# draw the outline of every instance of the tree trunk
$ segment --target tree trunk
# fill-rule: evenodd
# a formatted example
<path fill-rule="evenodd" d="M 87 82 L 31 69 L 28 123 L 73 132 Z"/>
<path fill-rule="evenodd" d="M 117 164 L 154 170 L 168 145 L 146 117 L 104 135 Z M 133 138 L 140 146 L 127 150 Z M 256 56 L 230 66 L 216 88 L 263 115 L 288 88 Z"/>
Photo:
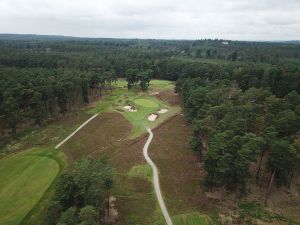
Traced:
<path fill-rule="evenodd" d="M 274 179 L 276 172 L 276 170 L 274 169 L 271 175 L 268 186 L 267 191 L 265 197 L 264 204 L 267 205 L 267 201 L 271 191 Z"/>
<path fill-rule="evenodd" d="M 107 189 L 107 217 L 109 217 L 110 211 L 110 206 L 109 197 L 109 193 Z"/>
<path fill-rule="evenodd" d="M 262 151 L 260 159 L 259 164 L 256 175 L 256 184 L 258 184 L 258 182 L 260 174 L 261 166 L 264 153 Z"/>
<path fill-rule="evenodd" d="M 292 171 L 291 175 L 288 186 L 288 187 L 290 190 L 291 186 L 294 176 L 294 171 Z"/>
<path fill-rule="evenodd" d="M 199 151 L 200 159 L 200 163 L 202 163 L 203 159 L 202 149 L 200 147 Z"/>

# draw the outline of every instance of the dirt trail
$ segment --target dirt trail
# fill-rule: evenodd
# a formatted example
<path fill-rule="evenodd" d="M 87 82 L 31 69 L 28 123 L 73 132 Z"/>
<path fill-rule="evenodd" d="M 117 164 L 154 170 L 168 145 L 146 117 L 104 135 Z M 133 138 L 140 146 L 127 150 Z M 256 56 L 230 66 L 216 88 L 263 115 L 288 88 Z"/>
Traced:
<path fill-rule="evenodd" d="M 99 113 L 94 115 L 82 124 L 72 133 L 65 139 L 57 145 L 56 144 L 55 149 L 57 149 L 67 141 L 73 136 L 81 129 L 92 120 L 99 115 Z"/>
<path fill-rule="evenodd" d="M 158 174 L 158 170 L 156 166 L 149 156 L 148 155 L 148 148 L 153 138 L 153 134 L 151 130 L 151 129 L 148 128 L 147 130 L 149 134 L 147 141 L 144 146 L 143 151 L 144 156 L 147 162 L 151 167 L 153 172 L 153 178 L 154 186 L 157 198 L 161 209 L 167 224 L 168 225 L 173 225 L 172 221 L 170 217 L 167 209 L 164 202 L 161 192 L 159 182 Z"/>

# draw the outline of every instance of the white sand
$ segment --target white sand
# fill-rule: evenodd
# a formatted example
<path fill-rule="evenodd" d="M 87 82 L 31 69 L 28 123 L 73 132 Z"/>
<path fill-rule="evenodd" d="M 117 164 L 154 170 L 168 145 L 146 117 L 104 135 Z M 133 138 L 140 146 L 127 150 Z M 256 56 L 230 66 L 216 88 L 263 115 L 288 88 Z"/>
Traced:
<path fill-rule="evenodd" d="M 151 114 L 148 118 L 149 121 L 155 121 L 157 119 L 158 115 L 156 114 Z"/>
<path fill-rule="evenodd" d="M 130 105 L 122 107 L 130 112 L 135 112 L 139 111 L 132 106 L 128 106 Z"/>
<path fill-rule="evenodd" d="M 159 92 L 153 92 L 149 93 L 150 96 L 154 96 L 159 94 Z"/>
<path fill-rule="evenodd" d="M 163 114 L 169 111 L 168 109 L 160 109 L 158 112 L 158 113 Z"/>
<path fill-rule="evenodd" d="M 129 110 L 130 110 L 132 106 L 127 105 L 129 106 L 124 106 L 124 109 Z"/>

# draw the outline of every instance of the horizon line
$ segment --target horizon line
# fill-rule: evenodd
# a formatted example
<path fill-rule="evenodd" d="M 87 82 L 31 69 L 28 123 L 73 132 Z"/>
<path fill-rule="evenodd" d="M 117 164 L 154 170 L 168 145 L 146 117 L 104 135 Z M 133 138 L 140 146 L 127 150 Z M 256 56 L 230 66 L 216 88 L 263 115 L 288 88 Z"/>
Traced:
<path fill-rule="evenodd" d="M 243 39 L 236 39 L 216 38 L 206 38 L 208 37 L 196 39 L 190 38 L 154 38 L 128 37 L 107 37 L 101 36 L 103 37 L 97 36 L 86 36 L 74 35 L 54 34 L 48 34 L 28 33 L 1 33 L 0 31 L 0 35 L 16 35 L 23 36 L 21 35 L 41 36 L 45 36 L 52 37 L 50 36 L 57 37 L 73 38 L 82 39 L 115 39 L 136 40 L 156 40 L 177 41 L 189 41 L 210 40 L 228 41 L 245 42 L 300 42 L 300 39 L 287 39 L 267 40 L 261 40 L 259 39 L 255 40 L 247 39 L 249 40 Z"/>

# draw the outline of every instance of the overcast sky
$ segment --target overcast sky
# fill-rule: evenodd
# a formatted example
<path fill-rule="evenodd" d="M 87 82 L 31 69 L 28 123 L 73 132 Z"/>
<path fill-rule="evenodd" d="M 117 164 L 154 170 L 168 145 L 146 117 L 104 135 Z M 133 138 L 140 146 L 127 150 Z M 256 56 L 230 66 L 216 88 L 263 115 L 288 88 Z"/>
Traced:
<path fill-rule="evenodd" d="M 0 0 L 0 33 L 52 34 L 91 37 L 145 38 L 185 39 L 218 38 L 240 40 L 300 40 L 300 0 L 175 0 Z"/>

